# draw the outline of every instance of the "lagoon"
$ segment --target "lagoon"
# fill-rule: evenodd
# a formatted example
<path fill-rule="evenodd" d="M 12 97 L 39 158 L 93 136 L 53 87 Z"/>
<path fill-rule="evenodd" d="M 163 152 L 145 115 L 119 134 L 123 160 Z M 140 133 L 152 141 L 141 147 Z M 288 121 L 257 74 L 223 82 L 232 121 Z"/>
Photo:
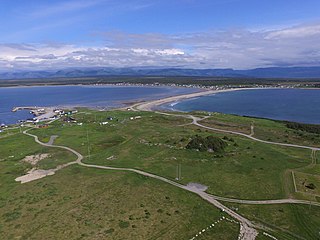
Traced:
<path fill-rule="evenodd" d="M 163 107 L 174 110 L 185 111 L 193 111 L 197 110 L 201 111 L 218 112 L 222 113 L 273 119 L 278 120 L 284 120 L 305 123 L 320 124 L 320 89 L 253 89 L 249 90 L 244 90 L 228 92 L 223 92 L 212 95 L 200 97 L 195 99 L 191 99 L 179 102 L 172 103 Z"/>
<path fill-rule="evenodd" d="M 123 107 L 127 103 L 145 100 L 149 100 L 158 99 L 171 96 L 190 93 L 197 91 L 197 89 L 185 88 L 161 87 L 156 87 L 122 86 L 35 86 L 31 87 L 16 87 L 0 88 L 0 124 L 13 124 L 18 122 L 18 120 L 23 120 L 34 117 L 27 111 L 20 111 L 13 113 L 11 108 L 25 106 L 33 106 L 44 107 L 48 106 L 59 107 L 88 107 L 102 109 L 108 108 Z"/>

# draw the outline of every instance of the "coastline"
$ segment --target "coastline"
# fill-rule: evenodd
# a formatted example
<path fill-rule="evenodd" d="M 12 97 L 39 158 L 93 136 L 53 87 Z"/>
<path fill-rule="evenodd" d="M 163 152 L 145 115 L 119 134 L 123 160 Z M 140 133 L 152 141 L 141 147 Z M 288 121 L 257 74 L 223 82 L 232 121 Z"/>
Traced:
<path fill-rule="evenodd" d="M 102 107 L 104 106 L 84 106 L 76 104 L 72 104 L 58 105 L 55 107 L 63 109 L 74 109 L 83 107 L 85 108 L 98 110 L 102 111 L 111 110 L 127 110 L 127 109 L 143 111 L 156 111 L 160 109 L 166 111 L 176 111 L 176 110 L 168 108 L 163 109 L 159 106 L 172 103 L 177 104 L 182 101 L 190 99 L 199 98 L 203 96 L 213 95 L 219 93 L 239 91 L 258 90 L 286 89 L 292 89 L 290 88 L 276 87 L 272 86 L 268 87 L 242 87 L 228 88 L 225 86 L 224 88 L 210 89 L 198 88 L 194 87 L 194 92 L 177 95 L 175 94 L 163 97 L 161 96 L 157 99 L 135 99 L 127 101 L 119 102 L 114 106 Z M 107 84 L 103 84 L 101 85 L 68 85 L 71 86 L 76 86 L 99 87 L 130 87 L 122 84 L 121 85 Z M 320 89 L 300 88 L 297 89 L 310 90 L 320 90 Z M 155 88 L 164 86 L 144 86 L 147 87 L 153 87 Z M 132 87 L 137 87 L 137 85 L 133 86 L 134 85 L 128 84 Z M 42 118 L 41 114 L 38 118 Z M 44 107 L 49 109 L 50 107 Z M 177 88 L 176 86 L 172 88 Z M 7 125 L 12 125 L 11 123 Z M 168 88 L 171 86 L 167 86 Z"/>
<path fill-rule="evenodd" d="M 91 84 L 82 84 L 84 83 L 74 84 L 70 83 L 64 84 L 41 84 L 25 85 L 19 84 L 21 85 L 5 86 L 1 86 L 0 84 L 0 89 L 3 88 L 25 88 L 44 87 L 95 87 L 143 87 L 162 88 L 166 87 L 171 88 L 184 88 L 205 89 L 209 89 L 213 87 L 204 86 L 192 85 L 167 84 L 163 84 L 145 83 L 142 84 L 138 83 L 127 83 L 123 82 L 125 83 L 111 83 Z"/>
<path fill-rule="evenodd" d="M 184 100 L 199 97 L 216 94 L 218 93 L 229 92 L 245 90 L 252 90 L 267 89 L 265 88 L 232 88 L 228 89 L 208 90 L 195 93 L 179 95 L 165 98 L 156 100 L 154 100 L 142 103 L 135 104 L 130 108 L 134 108 L 138 110 L 145 111 L 152 111 L 157 107 L 161 106 L 161 105 Z M 275 88 L 267 88 L 270 89 L 277 89 Z"/>

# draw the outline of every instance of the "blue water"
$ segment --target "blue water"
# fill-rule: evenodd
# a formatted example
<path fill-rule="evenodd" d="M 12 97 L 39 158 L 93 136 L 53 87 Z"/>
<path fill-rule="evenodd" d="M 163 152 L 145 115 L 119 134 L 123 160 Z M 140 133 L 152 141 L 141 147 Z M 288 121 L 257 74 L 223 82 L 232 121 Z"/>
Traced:
<path fill-rule="evenodd" d="M 28 111 L 19 111 L 14 113 L 11 111 L 13 107 L 22 106 L 79 106 L 100 108 L 109 107 L 107 108 L 123 106 L 123 103 L 132 101 L 157 99 L 170 96 L 195 92 L 196 89 L 164 87 L 140 87 L 128 86 L 124 87 L 110 86 L 46 86 L 44 87 L 24 87 L 0 88 L 0 124 L 12 124 L 17 123 L 18 120 L 24 120 L 33 117 Z"/>
<path fill-rule="evenodd" d="M 305 123 L 320 124 L 320 90 L 312 89 L 259 89 L 257 90 L 247 90 L 219 93 L 214 95 L 201 97 L 196 99 L 189 99 L 173 105 L 167 105 L 167 107 L 182 111 L 187 111 L 200 110 L 212 112 L 217 112 L 240 115 L 274 119 L 279 120 L 285 120 Z"/>

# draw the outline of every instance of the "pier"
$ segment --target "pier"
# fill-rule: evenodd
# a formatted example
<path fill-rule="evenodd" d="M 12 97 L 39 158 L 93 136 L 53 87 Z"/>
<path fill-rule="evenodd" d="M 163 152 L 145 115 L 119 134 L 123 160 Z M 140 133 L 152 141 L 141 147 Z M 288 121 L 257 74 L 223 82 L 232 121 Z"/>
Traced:
<path fill-rule="evenodd" d="M 14 107 L 12 110 L 12 112 L 16 112 L 20 110 L 35 110 L 38 108 L 35 106 L 31 107 Z"/>
<path fill-rule="evenodd" d="M 55 111 L 56 108 L 52 107 L 43 107 L 29 106 L 26 106 L 22 107 L 14 107 L 12 110 L 12 112 L 16 112 L 20 110 L 29 110 L 34 116 L 33 120 L 39 122 L 37 121 L 42 121 L 49 120 L 57 115 L 57 114 Z"/>

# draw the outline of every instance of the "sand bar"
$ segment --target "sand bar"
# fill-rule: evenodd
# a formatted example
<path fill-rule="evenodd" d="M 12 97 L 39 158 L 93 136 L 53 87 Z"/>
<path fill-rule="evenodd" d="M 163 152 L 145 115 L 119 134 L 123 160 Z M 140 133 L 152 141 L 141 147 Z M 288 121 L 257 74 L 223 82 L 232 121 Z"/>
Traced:
<path fill-rule="evenodd" d="M 235 88 L 231 89 L 213 90 L 211 90 L 198 92 L 196 93 L 187 94 L 175 96 L 170 97 L 157 100 L 150 101 L 143 103 L 133 105 L 132 108 L 136 108 L 137 110 L 146 111 L 152 111 L 158 106 L 168 103 L 175 102 L 188 99 L 204 96 L 211 95 L 218 93 L 236 91 L 243 90 L 247 90 L 262 89 L 260 88 Z"/>

